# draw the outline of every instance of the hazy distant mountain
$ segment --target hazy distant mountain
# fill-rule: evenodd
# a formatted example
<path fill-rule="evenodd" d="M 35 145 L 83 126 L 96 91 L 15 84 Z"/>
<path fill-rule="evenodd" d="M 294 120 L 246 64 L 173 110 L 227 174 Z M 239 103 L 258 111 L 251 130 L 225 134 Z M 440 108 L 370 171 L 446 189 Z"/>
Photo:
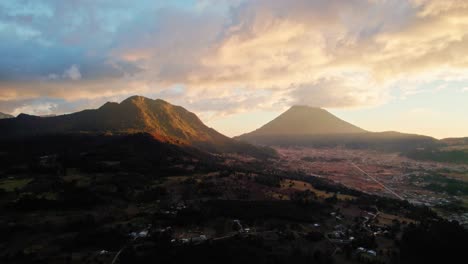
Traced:
<path fill-rule="evenodd" d="M 256 130 L 236 137 L 236 139 L 256 144 L 275 146 L 300 146 L 323 147 L 343 146 L 353 148 L 371 148 L 395 151 L 399 151 L 432 145 L 438 143 L 435 139 L 430 137 L 396 132 L 378 132 L 380 133 L 369 132 L 345 121 L 340 119 L 323 109 L 305 106 L 294 106 L 273 120 Z"/>
<path fill-rule="evenodd" d="M 39 135 L 74 133 L 91 133 L 124 134 L 147 133 L 160 141 L 174 144 L 195 146 L 210 151 L 230 151 L 234 152 L 248 150 L 256 151 L 257 148 L 245 143 L 241 143 L 225 136 L 213 129 L 208 127 L 194 114 L 179 106 L 174 105 L 159 99 L 154 100 L 139 96 L 133 96 L 119 103 L 108 102 L 98 109 L 83 111 L 71 114 L 52 117 L 40 117 L 21 114 L 16 118 L 0 120 L 1 139 L 24 137 Z"/>
<path fill-rule="evenodd" d="M 14 118 L 14 116 L 0 112 L 0 119 L 13 118 Z"/>
<path fill-rule="evenodd" d="M 255 131 L 239 136 L 242 138 L 246 138 L 251 136 L 272 135 L 316 135 L 337 134 L 360 133 L 367 132 L 360 128 L 340 119 L 323 109 L 319 108 L 304 106 L 294 106 L 276 118 Z"/>
<path fill-rule="evenodd" d="M 441 141 L 449 146 L 458 146 L 463 145 L 468 146 L 468 137 L 464 137 L 462 138 L 449 138 L 441 139 Z"/>

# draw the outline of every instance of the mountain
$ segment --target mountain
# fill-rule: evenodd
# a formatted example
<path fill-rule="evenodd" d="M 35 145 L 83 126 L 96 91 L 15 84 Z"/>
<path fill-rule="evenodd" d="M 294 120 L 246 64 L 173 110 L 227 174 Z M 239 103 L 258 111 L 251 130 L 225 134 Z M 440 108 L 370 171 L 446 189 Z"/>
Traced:
<path fill-rule="evenodd" d="M 119 103 L 109 102 L 97 109 L 83 111 L 66 115 L 47 117 L 42 117 L 20 114 L 17 118 L 3 121 L 0 126 L 4 132 L 1 137 L 39 135 L 46 134 L 79 133 L 85 132 L 92 133 L 109 133 L 116 134 L 149 133 L 161 141 L 182 144 L 193 144 L 199 142 L 211 142 L 222 143 L 229 140 L 227 137 L 204 125 L 196 115 L 179 106 L 173 105 L 165 101 L 158 99 L 154 100 L 139 96 L 133 96 Z"/>
<path fill-rule="evenodd" d="M 0 119 L 14 118 L 14 116 L 0 112 Z"/>
<path fill-rule="evenodd" d="M 468 147 L 468 137 L 464 137 L 462 138 L 449 138 L 441 139 L 441 142 L 445 143 L 447 146 L 452 147 L 457 147 L 464 146 L 468 149 L 467 145 Z"/>
<path fill-rule="evenodd" d="M 437 145 L 438 143 L 436 139 L 425 136 L 395 132 L 391 131 L 385 132 L 370 132 L 342 120 L 323 109 L 319 108 L 304 106 L 294 106 L 273 120 L 256 130 L 239 136 L 234 139 L 236 139 L 259 145 L 278 146 L 299 146 L 322 147 L 329 147 L 342 146 L 352 148 L 367 148 L 391 151 L 403 151 L 416 148 Z"/>
<path fill-rule="evenodd" d="M 258 151 L 259 149 L 248 144 L 239 142 L 225 136 L 213 129 L 208 127 L 193 113 L 180 106 L 173 105 L 165 101 L 158 99 L 154 100 L 140 96 L 133 96 L 119 103 L 109 102 L 97 109 L 83 111 L 70 114 L 50 117 L 42 117 L 20 114 L 17 118 L 0 120 L 0 128 L 2 132 L 0 139 L 21 138 L 36 136 L 63 134 L 99 134 L 120 135 L 146 133 L 159 141 L 182 146 L 191 146 L 212 152 L 229 152 Z"/>
<path fill-rule="evenodd" d="M 323 109 L 319 108 L 304 106 L 294 106 L 276 118 L 255 131 L 241 136 L 245 138 L 266 135 L 316 135 L 337 134 L 360 133 L 367 132 L 360 128 L 340 119 Z"/>

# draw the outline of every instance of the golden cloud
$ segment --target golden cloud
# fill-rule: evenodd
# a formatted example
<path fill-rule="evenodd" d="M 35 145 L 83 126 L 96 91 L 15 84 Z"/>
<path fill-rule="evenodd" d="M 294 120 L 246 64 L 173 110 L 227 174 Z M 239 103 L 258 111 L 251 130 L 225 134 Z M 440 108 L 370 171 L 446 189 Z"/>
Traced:
<path fill-rule="evenodd" d="M 408 0 L 394 1 L 372 0 L 365 1 L 349 0 L 311 1 L 254 0 L 245 2 L 232 10 L 224 20 L 214 19 L 200 19 L 199 14 L 192 18 L 168 18 L 158 29 L 154 36 L 147 34 L 133 36 L 110 51 L 110 57 L 126 60 L 145 70 L 132 76 L 112 80 L 65 82 L 44 82 L 36 84 L 1 84 L 0 100 L 10 100 L 43 96 L 64 98 L 68 100 L 161 92 L 175 85 L 184 85 L 183 100 L 188 106 L 199 97 L 224 100 L 232 108 L 223 110 L 235 113 L 235 107 L 244 108 L 248 97 L 256 98 L 254 107 L 276 107 L 278 103 L 288 105 L 297 103 L 328 107 L 356 107 L 380 104 L 388 100 L 389 90 L 397 84 L 404 86 L 435 80 L 468 80 L 468 2 L 463 0 Z M 209 101 L 198 107 L 204 111 L 210 111 Z M 212 111 L 224 111 L 213 102 Z"/>

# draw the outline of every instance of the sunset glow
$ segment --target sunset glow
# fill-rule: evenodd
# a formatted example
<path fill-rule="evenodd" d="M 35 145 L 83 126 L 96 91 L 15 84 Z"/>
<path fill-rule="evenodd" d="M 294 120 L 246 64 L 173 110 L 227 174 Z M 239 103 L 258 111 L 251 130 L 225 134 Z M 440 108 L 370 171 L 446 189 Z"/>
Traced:
<path fill-rule="evenodd" d="M 36 115 L 68 113 L 84 109 L 98 107 L 107 101 L 120 101 L 134 94 L 164 99 L 196 112 L 205 122 L 232 137 L 257 127 L 247 121 L 255 117 L 261 124 L 296 104 L 323 107 L 369 130 L 378 131 L 393 130 L 430 135 L 438 138 L 468 135 L 468 3 L 463 0 L 334 0 L 328 1 L 304 0 L 284 1 L 280 0 L 224 1 L 207 0 L 141 1 L 136 4 L 126 1 L 1 1 L 0 7 L 0 112 L 17 115 L 23 112 Z"/>

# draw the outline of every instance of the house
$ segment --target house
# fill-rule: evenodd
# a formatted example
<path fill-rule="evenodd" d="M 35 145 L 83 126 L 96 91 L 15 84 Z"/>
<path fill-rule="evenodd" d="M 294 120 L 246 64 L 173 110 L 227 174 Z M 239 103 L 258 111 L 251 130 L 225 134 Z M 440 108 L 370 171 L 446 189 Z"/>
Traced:
<path fill-rule="evenodd" d="M 132 232 L 128 235 L 134 239 L 141 238 L 145 238 L 149 236 L 149 231 L 151 227 L 151 225 L 149 225 L 148 228 L 141 230 L 143 231 L 137 232 Z"/>
<path fill-rule="evenodd" d="M 233 219 L 233 223 L 237 226 L 239 232 L 242 232 L 240 233 L 244 232 L 244 229 L 240 221 L 240 220 L 235 219 L 234 221 Z"/>
<path fill-rule="evenodd" d="M 148 230 L 142 230 L 144 231 L 140 231 L 138 234 L 139 237 L 143 237 L 143 238 L 148 236 Z"/>
<path fill-rule="evenodd" d="M 206 235 L 199 235 L 201 236 L 192 237 L 190 240 L 191 242 L 195 244 L 199 244 L 206 241 L 208 238 L 207 239 Z"/>
<path fill-rule="evenodd" d="M 358 247 L 356 251 L 359 253 L 364 253 L 368 251 L 366 249 L 362 247 Z"/>
<path fill-rule="evenodd" d="M 333 228 L 337 231 L 346 232 L 347 229 L 344 225 L 340 224 L 338 225 L 337 225 Z"/>
<path fill-rule="evenodd" d="M 346 235 L 343 232 L 339 231 L 335 231 L 333 232 L 332 232 L 328 234 L 329 238 L 340 239 L 344 237 Z"/>

